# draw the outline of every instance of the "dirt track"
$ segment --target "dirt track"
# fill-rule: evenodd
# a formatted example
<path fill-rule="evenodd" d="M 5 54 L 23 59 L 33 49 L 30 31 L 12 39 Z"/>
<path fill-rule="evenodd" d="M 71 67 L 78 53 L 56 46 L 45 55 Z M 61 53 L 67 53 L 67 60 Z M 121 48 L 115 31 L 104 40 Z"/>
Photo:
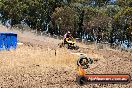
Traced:
<path fill-rule="evenodd" d="M 1 51 L 0 54 L 0 71 L 1 69 L 0 78 L 0 87 L 5 88 L 79 88 L 80 86 L 76 84 L 75 80 L 76 76 L 76 61 L 78 57 L 77 55 L 71 54 L 71 52 L 81 52 L 86 54 L 96 60 L 93 65 L 91 65 L 88 73 L 107 74 L 109 73 L 114 74 L 119 73 L 130 74 L 132 77 L 132 53 L 127 52 L 123 52 L 115 50 L 97 50 L 93 49 L 90 47 L 76 51 L 71 51 L 63 48 L 61 49 L 57 48 L 57 44 L 61 41 L 56 39 L 39 36 L 36 36 L 31 33 L 26 32 L 22 34 L 17 31 L 19 40 L 24 43 L 24 45 L 18 46 L 16 50 L 6 51 Z M 130 88 L 132 87 L 132 83 L 126 85 L 124 84 L 108 84 L 104 85 L 98 84 L 91 84 L 83 86 L 81 87 L 84 88 Z M 1 27 L 0 31 L 5 31 L 6 27 Z M 80 44 L 81 46 L 86 47 L 86 45 Z M 55 54 L 55 49 L 56 51 L 56 57 Z"/>

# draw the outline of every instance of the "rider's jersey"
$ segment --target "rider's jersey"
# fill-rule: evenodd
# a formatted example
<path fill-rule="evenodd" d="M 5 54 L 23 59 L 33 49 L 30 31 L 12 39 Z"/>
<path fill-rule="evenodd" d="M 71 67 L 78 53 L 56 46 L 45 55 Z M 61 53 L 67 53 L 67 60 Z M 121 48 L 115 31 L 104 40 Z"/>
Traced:
<path fill-rule="evenodd" d="M 64 36 L 64 40 L 65 38 L 69 38 L 73 36 L 72 35 L 68 33 L 67 32 Z"/>
<path fill-rule="evenodd" d="M 64 40 L 67 36 L 67 32 L 64 36 Z"/>

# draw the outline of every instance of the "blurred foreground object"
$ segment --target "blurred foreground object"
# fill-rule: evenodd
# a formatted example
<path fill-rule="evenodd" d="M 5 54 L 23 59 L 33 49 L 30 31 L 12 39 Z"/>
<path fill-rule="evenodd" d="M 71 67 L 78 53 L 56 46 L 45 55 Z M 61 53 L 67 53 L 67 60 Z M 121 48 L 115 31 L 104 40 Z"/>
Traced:
<path fill-rule="evenodd" d="M 88 74 L 87 71 L 88 67 L 89 69 L 89 64 L 92 64 L 93 62 L 93 60 L 92 59 L 85 56 L 86 55 L 81 55 L 77 62 L 77 64 L 78 68 L 77 66 L 78 76 L 76 78 L 76 82 L 80 85 L 82 86 L 83 85 L 87 83 L 89 84 L 90 83 L 96 83 L 103 84 L 110 83 L 125 84 L 130 83 L 131 79 L 130 75 L 128 74 Z"/>

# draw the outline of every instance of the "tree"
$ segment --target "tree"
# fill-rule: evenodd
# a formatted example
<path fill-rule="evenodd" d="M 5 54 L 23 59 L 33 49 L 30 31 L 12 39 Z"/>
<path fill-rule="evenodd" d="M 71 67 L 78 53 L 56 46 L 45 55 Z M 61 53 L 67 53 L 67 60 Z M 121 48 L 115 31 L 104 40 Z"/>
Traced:
<path fill-rule="evenodd" d="M 75 24 L 78 20 L 78 17 L 76 12 L 73 10 L 75 9 L 73 9 L 68 6 L 63 6 L 65 7 L 60 7 L 59 9 L 59 7 L 55 9 L 55 11 L 52 15 L 52 21 L 53 27 L 54 29 L 52 30 L 56 31 L 56 27 L 58 23 L 58 21 L 61 17 L 61 22 L 60 26 L 61 34 L 63 34 L 68 31 L 71 31 L 72 33 L 77 30 L 75 28 Z"/>
<path fill-rule="evenodd" d="M 117 25 L 116 26 L 117 31 L 121 30 L 121 32 L 119 32 L 120 34 L 119 33 L 120 37 L 118 38 L 120 38 L 122 42 L 126 39 L 130 40 L 131 36 L 132 36 L 131 32 L 132 28 L 131 30 L 132 22 L 132 8 L 131 7 L 127 7 L 122 10 L 118 12 L 119 13 L 115 15 L 114 18 L 115 22 L 113 23 Z"/>
<path fill-rule="evenodd" d="M 131 8 L 132 4 L 132 1 L 130 0 L 116 0 L 116 4 L 123 7 L 128 6 L 130 6 Z"/>

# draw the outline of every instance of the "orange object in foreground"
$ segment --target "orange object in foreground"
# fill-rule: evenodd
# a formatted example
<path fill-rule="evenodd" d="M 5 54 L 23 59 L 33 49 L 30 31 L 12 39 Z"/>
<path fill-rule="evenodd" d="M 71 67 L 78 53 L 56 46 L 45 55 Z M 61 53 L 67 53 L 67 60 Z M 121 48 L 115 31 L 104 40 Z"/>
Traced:
<path fill-rule="evenodd" d="M 130 75 L 126 74 L 87 74 L 89 75 L 85 75 L 85 79 L 86 78 L 88 82 L 93 82 L 91 83 L 96 82 L 94 83 L 98 82 L 96 83 L 102 83 L 100 82 L 105 83 L 129 83 L 131 79 Z"/>
<path fill-rule="evenodd" d="M 84 76 L 86 73 L 86 71 L 81 67 L 83 66 L 79 66 L 78 69 L 78 70 L 80 76 Z"/>
<path fill-rule="evenodd" d="M 81 85 L 83 85 L 87 83 L 98 83 L 103 84 L 104 82 L 104 84 L 108 83 L 106 84 L 110 83 L 114 83 L 118 84 L 121 83 L 125 84 L 130 83 L 131 79 L 130 75 L 126 74 L 84 74 L 86 75 L 81 75 L 76 78 L 78 79 L 76 79 L 78 84 Z"/>
<path fill-rule="evenodd" d="M 78 69 L 79 75 L 76 80 L 79 85 L 83 85 L 87 83 L 106 83 L 104 84 L 109 83 L 129 83 L 131 80 L 131 78 L 129 74 L 86 74 L 85 68 L 84 70 L 81 65 L 80 67 L 79 65 Z"/>

